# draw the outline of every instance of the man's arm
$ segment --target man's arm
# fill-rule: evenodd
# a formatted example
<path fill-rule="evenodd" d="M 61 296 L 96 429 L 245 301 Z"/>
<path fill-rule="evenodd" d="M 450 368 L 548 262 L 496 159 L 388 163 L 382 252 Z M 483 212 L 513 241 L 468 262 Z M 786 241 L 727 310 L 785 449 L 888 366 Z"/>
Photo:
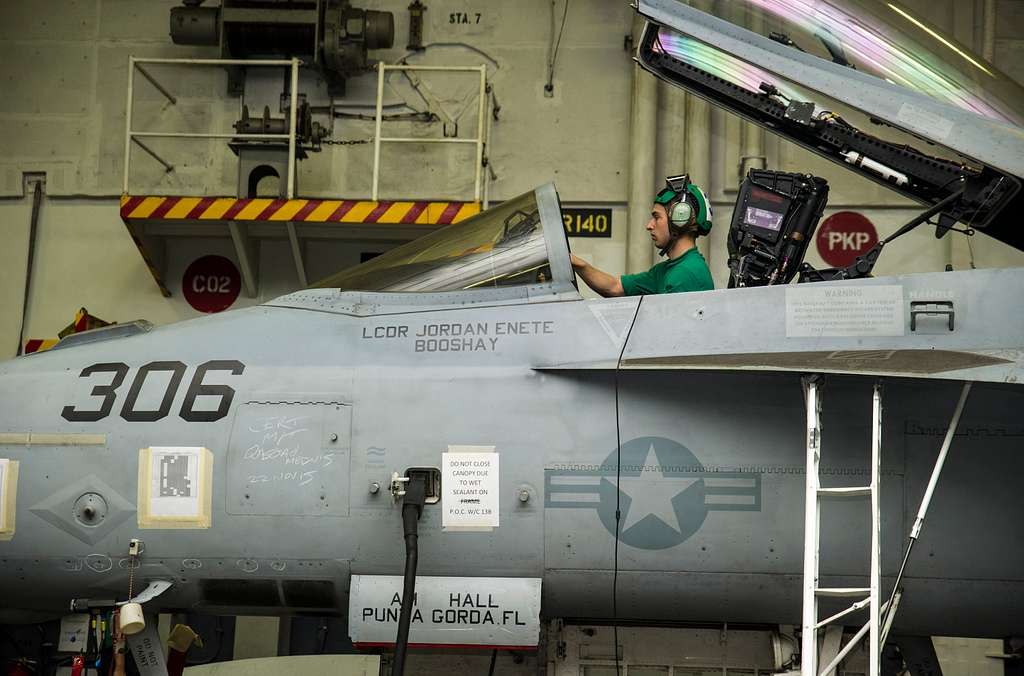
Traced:
<path fill-rule="evenodd" d="M 625 292 L 621 283 L 621 278 L 609 274 L 597 268 L 571 253 L 571 262 L 574 270 L 584 281 L 588 286 L 603 297 L 614 297 L 623 296 Z"/>

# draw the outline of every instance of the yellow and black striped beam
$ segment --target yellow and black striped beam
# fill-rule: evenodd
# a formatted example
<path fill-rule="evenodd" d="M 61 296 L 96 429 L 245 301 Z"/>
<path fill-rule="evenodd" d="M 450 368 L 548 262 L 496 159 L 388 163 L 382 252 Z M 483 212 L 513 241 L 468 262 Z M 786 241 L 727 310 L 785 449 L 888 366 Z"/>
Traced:
<path fill-rule="evenodd" d="M 120 213 L 123 220 L 158 221 L 260 221 L 304 223 L 363 223 L 444 225 L 458 222 L 481 211 L 477 202 L 377 201 L 309 199 L 232 198 L 153 196 L 122 196 Z"/>
<path fill-rule="evenodd" d="M 196 223 L 224 221 L 243 222 L 270 222 L 299 224 L 310 223 L 320 224 L 445 225 L 459 222 L 480 212 L 480 202 L 330 200 L 326 199 L 289 199 L 217 197 L 152 196 L 122 195 L 119 214 L 164 297 L 171 294 L 153 257 L 147 249 L 140 225 L 161 222 Z"/>

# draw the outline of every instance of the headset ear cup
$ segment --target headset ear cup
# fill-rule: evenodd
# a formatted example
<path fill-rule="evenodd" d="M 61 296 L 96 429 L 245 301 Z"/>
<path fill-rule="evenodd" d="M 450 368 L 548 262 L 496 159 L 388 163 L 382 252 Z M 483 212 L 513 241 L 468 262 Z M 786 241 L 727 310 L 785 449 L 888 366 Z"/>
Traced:
<path fill-rule="evenodd" d="M 670 222 L 673 226 L 680 227 L 684 227 L 689 224 L 693 216 L 693 210 L 690 204 L 686 200 L 682 200 L 673 206 L 669 215 Z"/>

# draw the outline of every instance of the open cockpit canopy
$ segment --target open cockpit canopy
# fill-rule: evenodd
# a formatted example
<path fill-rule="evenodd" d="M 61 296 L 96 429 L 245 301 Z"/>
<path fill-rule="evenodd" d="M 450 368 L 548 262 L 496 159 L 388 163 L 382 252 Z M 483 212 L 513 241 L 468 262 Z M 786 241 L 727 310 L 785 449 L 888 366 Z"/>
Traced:
<path fill-rule="evenodd" d="M 391 250 L 358 266 L 344 270 L 313 285 L 314 288 L 336 288 L 343 291 L 402 293 L 424 293 L 529 287 L 535 289 L 568 289 L 571 278 L 566 238 L 561 219 L 558 198 L 553 185 L 549 184 L 502 203 L 471 218 L 445 227 Z"/>
<path fill-rule="evenodd" d="M 639 62 L 654 75 L 709 100 L 867 178 L 926 205 L 943 205 L 937 219 L 943 233 L 958 221 L 1024 251 L 1024 230 L 1017 225 L 1024 200 L 1020 187 L 1024 165 L 1024 90 L 990 64 L 898 3 L 885 0 L 728 0 L 685 3 L 678 0 L 638 0 L 638 11 L 649 20 L 638 49 Z"/>
<path fill-rule="evenodd" d="M 811 56 L 847 67 L 930 97 L 935 100 L 996 121 L 1024 127 L 1024 89 L 990 63 L 935 26 L 928 19 L 900 3 L 887 0 L 727 0 L 707 4 L 709 14 Z M 738 77 L 756 92 L 765 74 L 756 66 L 742 66 Z M 728 59 L 713 56 L 705 50 L 703 61 L 708 70 L 720 69 L 723 73 L 733 67 Z M 672 37 L 662 39 L 665 47 L 674 52 L 692 52 L 695 58 L 701 58 L 701 50 L 688 45 L 672 44 Z M 701 3 L 686 3 L 700 8 Z"/>

